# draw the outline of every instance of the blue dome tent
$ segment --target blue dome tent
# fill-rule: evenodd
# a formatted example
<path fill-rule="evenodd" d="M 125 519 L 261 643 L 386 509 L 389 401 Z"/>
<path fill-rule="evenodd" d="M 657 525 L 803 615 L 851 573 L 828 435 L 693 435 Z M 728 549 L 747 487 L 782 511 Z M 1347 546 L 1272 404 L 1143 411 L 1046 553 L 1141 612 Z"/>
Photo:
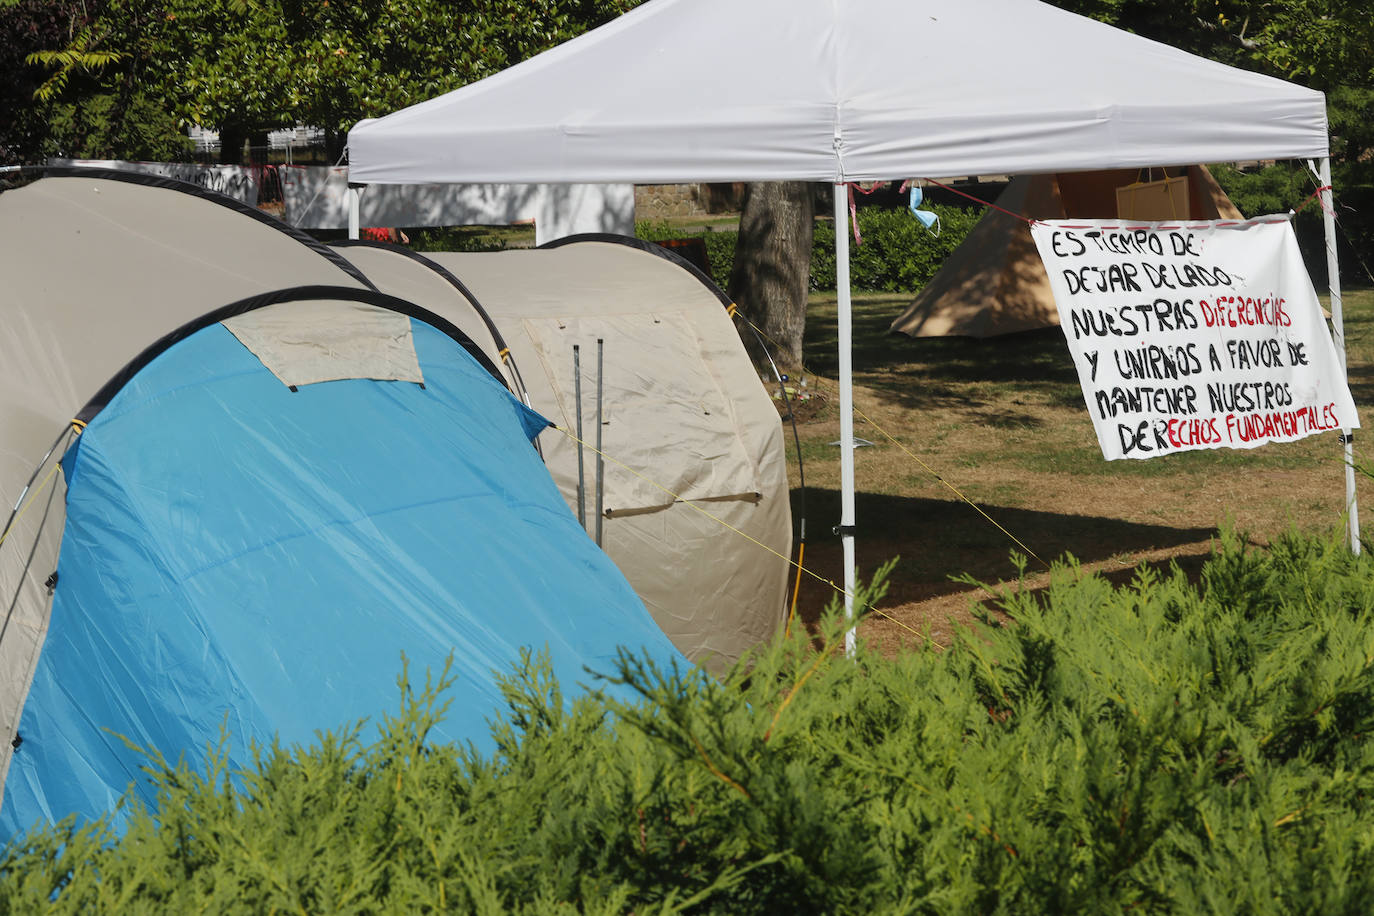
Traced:
<path fill-rule="evenodd" d="M 308 743 L 316 732 L 395 709 L 403 653 L 414 679 L 452 659 L 458 677 L 448 718 L 434 737 L 490 747 L 487 723 L 502 708 L 495 677 L 527 649 L 546 650 L 564 685 L 590 681 L 585 669 L 607 671 L 618 645 L 644 650 L 664 662 L 680 659 L 616 569 L 581 531 L 529 443 L 547 423 L 507 393 L 494 368 L 454 325 L 408 302 L 378 293 L 333 259 L 198 192 L 82 174 L 0 193 L 3 270 L 15 280 L 0 296 L 15 379 L 0 397 L 0 483 L 15 509 L 0 543 L 0 579 L 8 609 L 0 636 L 0 721 L 6 728 L 0 830 L 7 837 L 38 822 L 107 813 L 130 786 L 146 797 L 145 760 L 122 739 L 195 761 L 227 729 L 232 762 L 244 763 L 252 742 Z M 35 220 L 124 268 L 116 277 L 54 272 L 25 247 Z M 310 285 L 283 291 L 260 288 L 289 274 Z M 201 304 L 228 291 L 241 297 L 215 309 Z M 177 229 L 183 219 L 198 227 L 194 238 Z"/>

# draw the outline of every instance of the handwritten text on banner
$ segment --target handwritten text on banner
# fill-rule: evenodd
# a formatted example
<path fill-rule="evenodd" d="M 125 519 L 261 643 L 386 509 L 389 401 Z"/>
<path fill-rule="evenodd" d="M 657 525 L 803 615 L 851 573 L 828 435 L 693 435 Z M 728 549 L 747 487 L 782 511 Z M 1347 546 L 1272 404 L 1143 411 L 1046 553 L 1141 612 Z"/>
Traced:
<path fill-rule="evenodd" d="M 1360 425 L 1350 393 L 1289 221 L 1279 216 L 1244 222 L 1194 222 L 1127 225 L 1118 220 L 1049 221 L 1032 224 L 1032 234 L 1045 265 L 1090 414 L 1106 459 L 1147 458 L 1184 450 L 1227 447 L 1246 448 Z"/>

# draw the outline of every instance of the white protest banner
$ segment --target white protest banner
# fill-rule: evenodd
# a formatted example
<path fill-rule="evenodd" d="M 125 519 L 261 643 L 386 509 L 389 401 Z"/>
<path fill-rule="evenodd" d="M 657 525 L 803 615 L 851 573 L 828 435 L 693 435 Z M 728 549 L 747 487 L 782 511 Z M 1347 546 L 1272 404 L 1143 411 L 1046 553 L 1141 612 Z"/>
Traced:
<path fill-rule="evenodd" d="M 1192 449 L 1247 448 L 1360 425 L 1347 383 L 1288 218 L 1270 217 L 1247 221 L 1196 221 L 1129 225 L 1119 220 L 1036 221 L 1031 230 L 1050 279 L 1062 325 L 1105 459 L 1146 458 Z"/>

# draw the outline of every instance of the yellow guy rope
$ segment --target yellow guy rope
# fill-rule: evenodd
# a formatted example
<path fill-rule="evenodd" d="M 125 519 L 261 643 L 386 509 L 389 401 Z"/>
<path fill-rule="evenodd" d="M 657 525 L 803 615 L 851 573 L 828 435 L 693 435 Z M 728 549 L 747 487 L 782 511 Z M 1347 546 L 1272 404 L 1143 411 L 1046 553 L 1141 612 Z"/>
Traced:
<path fill-rule="evenodd" d="M 868 423 L 878 432 L 885 437 L 953 493 L 957 498 L 970 506 L 1006 536 L 1029 556 L 1047 569 L 1051 566 L 1042 559 L 979 506 L 970 499 L 884 429 L 855 406 L 853 412 Z M 781 346 L 746 318 L 740 316 L 746 323 L 775 346 Z M 802 365 L 802 370 L 811 375 L 817 375 Z"/>
<path fill-rule="evenodd" d="M 853 598 L 843 587 L 796 562 L 693 502 L 680 496 L 673 491 L 578 437 L 567 429 L 554 425 L 553 427 L 575 443 L 591 451 L 673 498 L 675 503 L 682 503 L 792 566 L 799 571 L 829 586 L 838 593 Z M 865 609 L 889 620 L 919 637 L 934 646 L 939 647 L 930 637 L 870 604 Z"/>
<path fill-rule="evenodd" d="M 52 480 L 61 463 L 60 457 L 52 465 L 48 472 L 36 488 L 32 488 L 20 498 L 24 501 L 21 506 L 17 506 L 13 518 L 9 521 L 8 526 L 0 535 L 0 545 L 4 544 L 10 533 L 14 531 L 29 508 Z M 82 433 L 87 425 L 84 421 L 74 419 L 69 422 L 72 429 L 78 436 Z M 62 438 L 69 433 L 64 432 L 53 445 L 53 449 L 49 451 L 49 458 Z"/>
<path fill-rule="evenodd" d="M 801 579 L 799 574 L 795 579 L 793 592 L 784 633 L 789 636 L 791 627 L 796 615 Z M 796 566 L 799 571 L 803 569 L 805 541 L 798 541 L 798 553 Z"/>
<path fill-rule="evenodd" d="M 60 465 L 60 461 L 54 461 L 48 472 L 38 486 L 30 490 L 26 500 L 21 509 L 17 512 L 8 529 L 0 535 L 0 546 L 4 543 L 11 532 L 15 531 L 27 510 L 35 503 L 51 481 Z"/>
<path fill-rule="evenodd" d="M 1033 551 L 957 488 L 944 479 L 941 475 L 855 406 L 854 412 L 872 426 L 877 431 L 928 472 L 938 481 L 987 520 L 1027 554 L 1047 569 L 1051 567 Z"/>

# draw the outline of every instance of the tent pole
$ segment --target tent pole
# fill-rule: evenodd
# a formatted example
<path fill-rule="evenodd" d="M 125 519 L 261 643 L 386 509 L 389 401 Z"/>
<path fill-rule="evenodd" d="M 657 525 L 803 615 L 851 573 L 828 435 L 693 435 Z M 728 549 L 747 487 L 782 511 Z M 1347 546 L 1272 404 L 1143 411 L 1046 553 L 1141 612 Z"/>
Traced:
<path fill-rule="evenodd" d="M 604 457 L 602 437 L 603 425 L 604 338 L 597 338 L 596 443 L 595 447 L 597 454 L 595 488 L 595 543 L 602 548 L 603 540 L 604 497 Z"/>
<path fill-rule="evenodd" d="M 837 533 L 841 534 L 844 569 L 844 604 L 846 622 L 854 619 L 853 601 L 856 586 L 854 529 L 855 523 L 855 483 L 852 374 L 852 328 L 849 251 L 847 216 L 847 186 L 843 181 L 833 184 L 834 202 L 834 224 L 836 257 L 840 433 L 841 503 L 841 518 Z M 855 628 L 851 627 L 845 633 L 845 654 L 852 657 L 855 651 L 856 635 Z"/>
<path fill-rule="evenodd" d="M 573 344 L 574 394 L 576 414 L 576 432 L 578 447 L 577 454 L 578 478 L 577 493 L 579 522 L 585 532 L 586 528 L 585 513 L 586 508 L 585 489 L 584 441 L 580 368 L 580 349 L 578 344 Z"/>
<path fill-rule="evenodd" d="M 1339 275 L 1330 162 L 1329 156 L 1319 160 L 1318 175 L 1319 185 L 1326 190 L 1320 191 L 1324 227 L 1331 315 L 1335 341 L 1341 370 L 1344 376 L 1348 369 L 1343 320 L 1343 308 Z M 1357 555 L 1361 552 L 1352 436 L 1352 430 L 1344 427 L 1341 431 L 1345 469 L 1346 499 L 1351 551 Z"/>
<path fill-rule="evenodd" d="M 348 239 L 357 240 L 360 236 L 360 204 L 361 196 L 367 185 L 362 184 L 356 184 L 349 182 L 347 192 L 348 220 Z"/>

